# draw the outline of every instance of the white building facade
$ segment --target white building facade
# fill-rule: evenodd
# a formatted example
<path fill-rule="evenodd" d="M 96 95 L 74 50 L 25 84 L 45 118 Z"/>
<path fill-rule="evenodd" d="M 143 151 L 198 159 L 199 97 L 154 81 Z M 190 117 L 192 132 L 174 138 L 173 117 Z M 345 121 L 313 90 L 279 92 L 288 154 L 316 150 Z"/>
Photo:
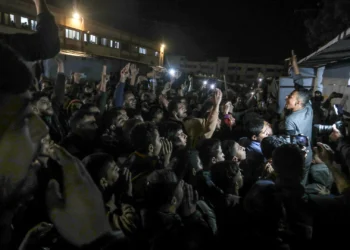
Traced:
<path fill-rule="evenodd" d="M 233 82 L 245 82 L 254 81 L 257 77 L 260 72 L 266 77 L 280 77 L 284 69 L 284 65 L 259 64 L 247 63 L 229 63 L 229 57 L 218 57 L 216 61 L 190 61 L 184 56 L 175 56 L 167 55 L 166 57 L 167 67 L 174 68 L 186 73 L 200 74 L 204 74 L 210 76 L 219 77 L 225 74 L 228 81 Z"/>

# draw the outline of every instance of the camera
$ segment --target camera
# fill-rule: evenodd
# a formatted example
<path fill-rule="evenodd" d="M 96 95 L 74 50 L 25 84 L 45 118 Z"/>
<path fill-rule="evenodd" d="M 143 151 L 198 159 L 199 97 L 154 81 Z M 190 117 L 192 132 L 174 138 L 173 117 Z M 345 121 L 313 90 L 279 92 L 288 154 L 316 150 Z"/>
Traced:
<path fill-rule="evenodd" d="M 304 147 L 309 147 L 309 140 L 307 136 L 299 134 L 300 135 L 285 135 L 281 136 L 282 138 L 286 140 L 287 143 L 292 144 L 299 145 L 297 146 Z"/>
<path fill-rule="evenodd" d="M 333 131 L 333 125 L 329 125 L 315 124 L 314 127 L 317 133 L 321 135 L 328 135 L 332 133 Z M 347 135 L 347 131 L 346 126 L 341 119 L 340 121 L 338 121 L 334 124 L 339 131 L 344 135 Z"/>

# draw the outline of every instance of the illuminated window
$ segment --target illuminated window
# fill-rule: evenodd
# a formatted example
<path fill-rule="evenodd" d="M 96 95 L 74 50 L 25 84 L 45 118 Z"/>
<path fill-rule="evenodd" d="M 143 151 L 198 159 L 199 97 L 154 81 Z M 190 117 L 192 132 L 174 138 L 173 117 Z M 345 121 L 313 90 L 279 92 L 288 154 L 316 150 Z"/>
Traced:
<path fill-rule="evenodd" d="M 113 40 L 110 40 L 110 45 L 108 45 L 112 48 L 113 48 L 114 42 Z"/>
<path fill-rule="evenodd" d="M 24 17 L 21 17 L 21 25 L 26 24 L 27 26 L 29 22 L 28 18 Z"/>
<path fill-rule="evenodd" d="M 120 45 L 118 41 L 114 41 L 114 48 L 119 49 L 120 47 Z"/>
<path fill-rule="evenodd" d="M 13 14 L 4 13 L 4 24 L 9 25 L 16 26 L 15 17 Z"/>
<path fill-rule="evenodd" d="M 157 57 L 159 56 L 159 52 L 157 50 L 155 53 L 156 58 Z"/>
<path fill-rule="evenodd" d="M 75 30 L 66 29 L 66 38 L 76 40 L 80 40 L 80 32 Z"/>
<path fill-rule="evenodd" d="M 15 22 L 15 16 L 12 14 L 10 14 L 10 22 L 16 23 Z"/>
<path fill-rule="evenodd" d="M 97 44 L 97 36 L 93 35 L 90 35 L 90 41 L 89 42 L 93 44 Z"/>
<path fill-rule="evenodd" d="M 142 54 L 147 54 L 147 50 L 145 48 L 139 47 L 139 53 Z"/>
<path fill-rule="evenodd" d="M 31 20 L 31 29 L 35 31 L 36 30 L 37 22 L 36 20 Z"/>
<path fill-rule="evenodd" d="M 101 41 L 101 45 L 106 46 L 107 46 L 108 42 L 107 44 L 107 38 L 102 38 Z"/>

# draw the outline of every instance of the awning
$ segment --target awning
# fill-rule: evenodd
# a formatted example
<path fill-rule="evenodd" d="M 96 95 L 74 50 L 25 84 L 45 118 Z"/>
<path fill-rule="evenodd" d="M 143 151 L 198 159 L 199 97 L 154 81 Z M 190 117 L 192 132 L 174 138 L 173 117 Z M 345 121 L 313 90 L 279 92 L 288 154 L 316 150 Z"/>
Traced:
<path fill-rule="evenodd" d="M 137 63 L 139 66 L 140 64 L 149 66 L 148 64 L 130 59 L 118 57 L 113 56 L 109 56 L 92 54 L 87 54 L 89 53 L 73 50 L 67 50 L 61 49 L 60 52 L 60 54 L 65 55 L 77 57 L 92 58 L 99 58 L 112 59 L 121 60 L 132 63 Z"/>
<path fill-rule="evenodd" d="M 350 58 L 350 28 L 343 32 L 327 44 L 310 55 L 299 61 L 299 66 L 309 68 L 311 67 L 316 68 L 324 66 L 331 63 L 335 63 L 340 61 L 345 60 Z"/>

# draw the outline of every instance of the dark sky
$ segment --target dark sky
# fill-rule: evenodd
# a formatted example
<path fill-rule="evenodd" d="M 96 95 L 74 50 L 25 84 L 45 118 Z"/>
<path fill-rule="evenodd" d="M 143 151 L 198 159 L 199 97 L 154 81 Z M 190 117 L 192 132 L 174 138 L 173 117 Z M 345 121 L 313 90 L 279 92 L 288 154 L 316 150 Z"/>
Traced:
<path fill-rule="evenodd" d="M 117 28 L 128 30 L 143 36 L 165 42 L 167 46 L 166 53 L 185 55 L 193 59 L 213 59 L 219 56 L 229 56 L 233 62 L 238 61 L 262 63 L 278 63 L 290 55 L 290 50 L 294 49 L 299 58 L 307 55 L 311 52 L 306 44 L 304 22 L 305 18 L 312 17 L 316 12 L 311 9 L 316 9 L 318 0 L 254 0 L 232 1 L 216 0 L 211 2 L 195 0 L 84 0 L 85 4 L 90 7 L 89 14 L 95 19 L 112 24 Z"/>

